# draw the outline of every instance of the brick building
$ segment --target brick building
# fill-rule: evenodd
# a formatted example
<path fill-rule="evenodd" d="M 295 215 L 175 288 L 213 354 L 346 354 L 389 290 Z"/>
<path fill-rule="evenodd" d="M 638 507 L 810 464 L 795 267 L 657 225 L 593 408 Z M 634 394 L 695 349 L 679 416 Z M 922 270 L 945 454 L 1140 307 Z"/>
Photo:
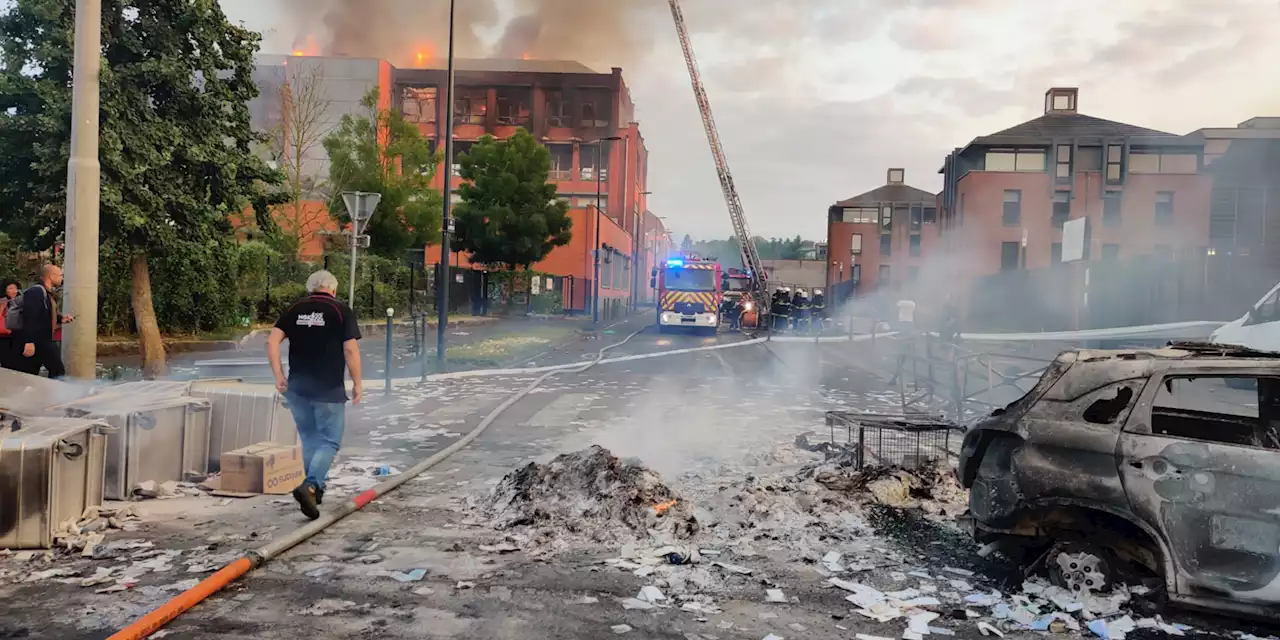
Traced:
<path fill-rule="evenodd" d="M 562 276 L 573 285 L 563 293 L 566 307 L 585 311 L 595 247 L 596 205 L 599 201 L 600 249 L 603 255 L 601 296 L 612 301 L 651 300 L 646 272 L 666 255 L 669 240 L 660 218 L 647 212 L 648 154 L 621 69 L 598 73 L 577 62 L 529 60 L 455 60 L 454 119 L 454 154 L 465 153 L 482 135 L 504 139 L 523 127 L 541 141 L 551 153 L 551 181 L 556 184 L 559 197 L 567 202 L 574 222 L 572 243 L 559 248 L 533 269 Z M 288 67 L 294 73 L 304 66 L 324 78 L 324 95 L 330 102 L 325 125 L 335 128 L 343 115 L 357 113 L 361 97 L 376 86 L 381 108 L 399 109 L 439 149 L 447 110 L 442 99 L 447 72 L 443 66 L 429 62 L 422 68 L 397 68 L 384 61 L 333 57 L 261 56 L 257 76 L 264 95 L 250 107 L 257 125 L 270 127 L 272 98 Z M 328 174 L 322 148 L 309 166 L 320 180 Z M 439 263 L 439 247 L 427 247 L 426 264 Z M 465 256 L 453 255 L 450 263 L 461 268 L 472 268 Z M 443 171 L 439 171 L 434 187 L 443 188 Z M 453 190 L 461 183 L 454 170 Z"/>
<path fill-rule="evenodd" d="M 891 286 L 895 281 L 911 282 L 917 279 L 926 256 L 936 252 L 939 236 L 935 228 L 937 220 L 936 194 L 906 185 L 904 169 L 892 168 L 887 170 L 886 185 L 834 204 L 828 210 L 828 259 L 826 281 L 834 296 L 841 299 L 856 290 L 865 293 L 875 289 Z"/>

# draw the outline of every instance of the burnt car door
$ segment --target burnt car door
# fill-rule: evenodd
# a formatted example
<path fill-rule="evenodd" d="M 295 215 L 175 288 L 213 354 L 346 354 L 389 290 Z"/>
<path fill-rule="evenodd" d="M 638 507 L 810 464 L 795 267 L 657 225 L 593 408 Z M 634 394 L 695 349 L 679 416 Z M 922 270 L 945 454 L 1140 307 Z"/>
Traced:
<path fill-rule="evenodd" d="M 1165 578 L 1173 595 L 1183 598 L 1225 597 L 1259 604 L 1280 602 L 1280 462 L 1280 403 L 1280 378 L 1274 368 L 1242 369 L 1208 365 L 1175 366 L 1153 377 L 1126 425 L 1119 444 L 1120 470 L 1132 511 L 1163 535 L 1174 574 Z"/>

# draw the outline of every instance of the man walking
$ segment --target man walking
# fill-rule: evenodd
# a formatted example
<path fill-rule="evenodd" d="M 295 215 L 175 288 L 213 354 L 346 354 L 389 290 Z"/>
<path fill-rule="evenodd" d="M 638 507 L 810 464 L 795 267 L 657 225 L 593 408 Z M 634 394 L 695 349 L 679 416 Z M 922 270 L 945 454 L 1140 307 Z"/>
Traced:
<path fill-rule="evenodd" d="M 344 369 L 349 370 L 353 385 L 351 403 L 359 403 L 362 397 L 361 363 L 357 342 L 361 337 L 356 317 L 352 310 L 336 298 L 337 280 L 330 272 L 322 270 L 312 274 L 305 285 L 309 295 L 293 304 L 278 319 L 268 339 L 267 352 L 278 390 L 286 395 L 302 444 L 306 480 L 292 492 L 304 515 L 311 519 L 318 519 L 328 472 L 341 444 L 345 423 L 345 404 L 348 399 L 344 382 Z M 286 380 L 282 367 L 280 349 L 283 340 L 289 340 L 289 373 Z"/>
<path fill-rule="evenodd" d="M 60 324 L 68 324 L 74 320 L 71 315 L 60 315 L 52 291 L 63 284 L 63 270 L 55 265 L 49 264 L 42 267 L 40 281 L 22 294 L 21 311 L 21 325 L 17 342 L 21 347 L 19 362 L 21 369 L 33 375 L 39 375 L 42 368 L 47 370 L 49 378 L 62 378 L 65 374 L 65 367 L 62 361 L 59 346 L 54 339 Z"/>

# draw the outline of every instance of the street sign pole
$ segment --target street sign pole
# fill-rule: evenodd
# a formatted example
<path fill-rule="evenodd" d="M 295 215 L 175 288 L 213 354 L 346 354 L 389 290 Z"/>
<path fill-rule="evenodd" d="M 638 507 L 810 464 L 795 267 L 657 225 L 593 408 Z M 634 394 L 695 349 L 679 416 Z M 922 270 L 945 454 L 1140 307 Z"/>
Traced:
<path fill-rule="evenodd" d="M 369 221 L 381 198 L 381 194 L 365 192 L 343 192 L 341 195 L 349 216 L 352 221 L 350 236 L 349 304 L 354 313 L 355 311 L 356 274 L 358 249 L 361 245 L 368 246 L 363 240 L 368 237 L 362 235 L 362 231 Z"/>

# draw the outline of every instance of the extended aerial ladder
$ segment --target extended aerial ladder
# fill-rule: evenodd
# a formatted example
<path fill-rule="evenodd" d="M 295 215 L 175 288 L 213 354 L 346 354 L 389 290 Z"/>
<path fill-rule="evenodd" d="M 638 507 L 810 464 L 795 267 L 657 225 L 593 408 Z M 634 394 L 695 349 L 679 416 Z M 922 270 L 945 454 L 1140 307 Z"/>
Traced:
<path fill-rule="evenodd" d="M 714 159 L 722 191 L 741 250 L 743 264 L 750 278 L 754 296 L 762 304 L 766 305 L 769 298 L 766 274 L 747 224 L 742 204 L 729 169 L 713 117 L 709 100 L 704 89 L 681 8 L 678 0 L 668 0 L 689 72 L 695 98 L 703 121 L 704 127 Z"/>

